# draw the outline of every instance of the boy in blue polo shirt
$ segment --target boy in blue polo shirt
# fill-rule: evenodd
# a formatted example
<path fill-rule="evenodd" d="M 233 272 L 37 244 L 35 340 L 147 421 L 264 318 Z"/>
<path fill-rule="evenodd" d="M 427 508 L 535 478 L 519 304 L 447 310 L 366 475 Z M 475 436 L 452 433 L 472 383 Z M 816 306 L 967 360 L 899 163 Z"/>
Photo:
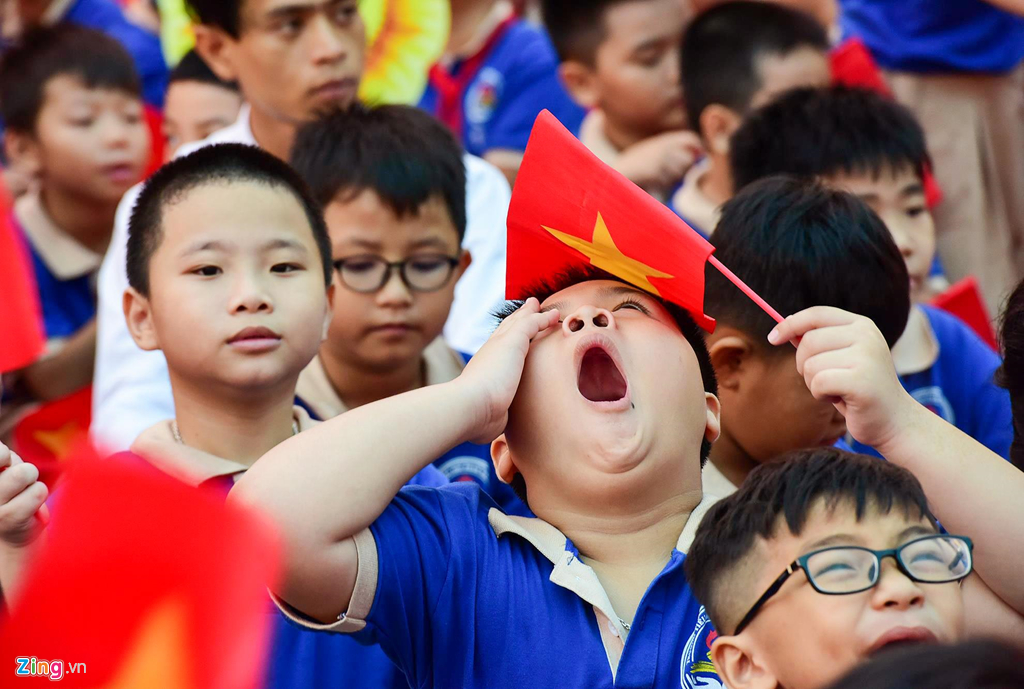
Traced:
<path fill-rule="evenodd" d="M 678 0 L 545 0 L 541 3 L 543 16 L 561 60 L 560 73 L 574 99 L 589 111 L 579 130 L 579 139 L 596 155 L 660 201 L 665 201 L 700 153 L 700 141 L 687 127 L 679 69 L 680 40 L 691 14 L 689 3 Z"/>
<path fill-rule="evenodd" d="M 715 677 L 707 663 L 692 663 L 693 649 L 705 647 L 713 633 L 705 613 L 686 585 L 681 564 L 703 510 L 699 469 L 718 430 L 716 384 L 699 329 L 683 309 L 592 268 L 559 276 L 510 313 L 457 379 L 385 399 L 344 414 L 274 449 L 237 485 L 232 495 L 265 511 L 280 527 L 290 555 L 281 595 L 296 620 L 313 628 L 354 634 L 363 643 L 379 643 L 415 686 L 518 687 L 528 684 L 604 687 L 689 686 Z M 468 440 L 492 441 L 492 457 L 500 478 L 517 486 L 538 518 L 508 517 L 475 486 L 399 490 L 405 479 L 448 448 Z"/>
<path fill-rule="evenodd" d="M 670 206 L 693 227 L 707 236 L 714 232 L 721 213 L 721 207 L 734 193 L 729 161 L 729 139 L 751 109 L 759 107 L 783 91 L 800 86 L 827 86 L 830 81 L 827 34 L 815 19 L 791 8 L 771 3 L 742 0 L 722 4 L 703 13 L 690 24 L 683 38 L 682 59 L 682 80 L 690 126 L 700 135 L 707 155 L 690 170 L 670 201 Z"/>
<path fill-rule="evenodd" d="M 513 3 L 504 0 L 452 0 L 452 28 L 446 55 L 430 71 L 428 87 L 419 104 L 448 125 L 468 152 L 496 165 L 513 182 L 535 118 L 544 109 L 551 111 L 572 131 L 578 130 L 584 111 L 571 100 L 558 76 L 556 55 L 546 31 L 517 16 Z"/>
<path fill-rule="evenodd" d="M 993 378 L 1001 359 L 960 319 L 925 303 L 930 299 L 929 278 L 935 253 L 935 228 L 924 197 L 923 172 L 929 161 L 923 132 L 909 110 L 869 90 L 836 88 L 795 90 L 751 115 L 733 137 L 731 147 L 732 164 L 737 188 L 776 172 L 809 175 L 861 197 L 881 218 L 904 255 L 914 304 L 904 332 L 891 351 L 905 388 L 922 404 L 1005 458 L 1013 438 L 1009 394 L 995 384 Z M 853 448 L 867 453 L 872 450 L 858 443 Z"/>
<path fill-rule="evenodd" d="M 26 399 L 55 400 L 90 384 L 95 340 L 95 276 L 111 235 L 117 203 L 125 191 L 141 178 L 148 154 L 149 136 L 144 120 L 139 80 L 130 57 L 116 41 L 95 31 L 69 25 L 32 32 L 16 47 L 5 53 L 0 67 L 0 114 L 6 124 L 4 143 L 10 158 L 37 179 L 37 189 L 20 198 L 13 211 L 12 222 L 28 247 L 39 291 L 48 346 L 47 355 L 20 372 L 18 388 Z"/>
<path fill-rule="evenodd" d="M 307 180 L 317 201 L 324 207 L 337 282 L 333 305 L 334 317 L 319 354 L 303 372 L 297 394 L 319 420 L 327 420 L 349 410 L 399 393 L 456 379 L 469 357 L 450 348 L 441 337 L 458 281 L 472 260 L 469 251 L 461 248 L 466 226 L 465 173 L 461 148 L 445 126 L 420 109 L 395 105 L 369 108 L 357 104 L 300 128 L 291 156 L 292 165 Z M 464 443 L 441 456 L 434 464 L 452 481 L 476 481 L 507 513 L 525 514 L 525 505 L 495 476 L 487 446 Z"/>

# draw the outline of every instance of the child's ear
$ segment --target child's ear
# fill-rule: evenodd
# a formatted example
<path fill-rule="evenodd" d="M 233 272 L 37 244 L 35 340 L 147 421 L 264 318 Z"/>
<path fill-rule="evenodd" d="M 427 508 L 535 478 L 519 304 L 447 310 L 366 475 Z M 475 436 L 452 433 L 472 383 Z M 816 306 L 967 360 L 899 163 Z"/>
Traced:
<path fill-rule="evenodd" d="M 519 472 L 512 458 L 508 444 L 505 435 L 501 433 L 491 444 L 490 450 L 492 461 L 494 465 L 497 477 L 504 483 L 510 485 L 514 476 Z"/>
<path fill-rule="evenodd" d="M 711 657 L 716 670 L 726 686 L 732 689 L 776 689 L 778 683 L 772 672 L 761 663 L 761 656 L 748 638 L 741 635 L 735 636 L 718 636 L 711 646 Z"/>
<path fill-rule="evenodd" d="M 737 331 L 722 327 L 719 332 L 709 344 L 709 352 L 711 360 L 718 382 L 719 387 L 730 392 L 737 392 L 740 388 L 743 376 L 747 371 L 753 351 L 753 345 L 745 336 Z"/>
<path fill-rule="evenodd" d="M 729 154 L 729 141 L 731 136 L 741 124 L 741 118 L 735 111 L 721 104 L 711 104 L 704 108 L 699 117 L 700 121 L 700 128 L 707 147 L 710 152 L 725 156 Z"/>
<path fill-rule="evenodd" d="M 237 81 L 237 71 L 231 58 L 231 45 L 234 39 L 221 29 L 216 27 L 198 24 L 194 24 L 193 28 L 195 39 L 195 50 L 217 76 L 223 81 L 232 82 Z"/>
<path fill-rule="evenodd" d="M 588 110 L 598 107 L 600 103 L 600 91 L 598 87 L 596 76 L 593 69 L 585 64 L 574 60 L 570 60 L 561 63 L 558 70 L 563 82 L 571 96 L 582 108 Z"/>
<path fill-rule="evenodd" d="M 721 431 L 721 404 L 717 396 L 709 392 L 705 392 L 706 412 L 706 420 L 705 439 L 709 442 L 713 443 L 719 438 Z"/>
<path fill-rule="evenodd" d="M 20 173 L 32 177 L 38 176 L 41 170 L 41 150 L 38 142 L 32 135 L 22 132 L 7 130 L 4 134 L 3 142 L 5 155 L 11 167 L 17 168 Z"/>
<path fill-rule="evenodd" d="M 335 283 L 332 278 L 331 284 L 327 288 L 326 297 L 326 310 L 324 315 L 322 331 L 321 342 L 326 341 L 333 316 L 333 305 L 336 287 Z"/>
<path fill-rule="evenodd" d="M 159 341 L 153 322 L 150 303 L 148 299 L 132 287 L 128 287 L 123 296 L 123 309 L 129 331 L 133 339 L 140 348 L 146 351 L 152 351 L 160 348 Z"/>
<path fill-rule="evenodd" d="M 472 256 L 469 250 L 463 249 L 460 254 L 459 259 L 459 263 L 456 268 L 455 275 L 455 279 L 456 283 L 461 278 L 472 263 Z"/>

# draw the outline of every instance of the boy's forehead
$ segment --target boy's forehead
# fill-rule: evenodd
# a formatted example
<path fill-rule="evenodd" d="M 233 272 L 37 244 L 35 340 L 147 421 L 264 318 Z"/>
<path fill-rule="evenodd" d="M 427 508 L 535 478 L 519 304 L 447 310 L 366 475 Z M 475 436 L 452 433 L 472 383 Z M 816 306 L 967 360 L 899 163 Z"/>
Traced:
<path fill-rule="evenodd" d="M 678 36 L 692 13 L 688 2 L 681 2 L 677 0 L 628 0 L 610 5 L 603 13 L 602 21 L 605 39 L 633 46 L 637 46 L 663 39 L 669 39 Z"/>
<path fill-rule="evenodd" d="M 937 532 L 934 525 L 915 508 L 895 503 L 887 510 L 882 510 L 875 501 L 869 500 L 858 520 L 854 498 L 841 498 L 830 505 L 823 498 L 815 502 L 808 512 L 804 526 L 799 535 L 792 535 L 781 514 L 773 539 L 784 543 L 786 564 L 799 556 L 818 549 L 835 545 L 852 545 L 876 549 L 892 548 L 914 537 Z"/>

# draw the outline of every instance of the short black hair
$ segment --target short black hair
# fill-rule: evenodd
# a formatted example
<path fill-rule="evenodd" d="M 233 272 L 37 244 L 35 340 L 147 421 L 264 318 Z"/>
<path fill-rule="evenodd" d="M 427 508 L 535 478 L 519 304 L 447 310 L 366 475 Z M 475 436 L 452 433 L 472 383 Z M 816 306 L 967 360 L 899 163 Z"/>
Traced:
<path fill-rule="evenodd" d="M 43 105 L 46 86 L 54 77 L 65 76 L 79 78 L 88 89 L 107 89 L 121 91 L 133 97 L 141 98 L 141 81 L 136 71 L 132 57 L 119 42 L 101 32 L 67 23 L 63 23 L 56 26 L 31 30 L 13 47 L 7 50 L 0 59 L 0 116 L 11 131 L 34 134 L 38 118 Z"/>
<path fill-rule="evenodd" d="M 705 391 L 717 396 L 718 388 L 716 376 L 702 331 L 686 310 L 674 303 L 652 294 L 644 292 L 653 299 L 659 302 L 672 317 L 681 332 L 695 353 Z M 577 266 L 568 268 L 528 288 L 523 291 L 542 302 L 554 294 L 573 285 L 594 280 L 607 280 L 629 284 L 626 280 L 602 270 L 588 266 L 584 267 Z M 495 320 L 499 323 L 519 309 L 525 300 L 509 300 L 494 313 Z M 700 462 L 702 469 L 710 454 L 711 443 L 706 439 L 702 441 L 700 452 Z M 513 482 L 513 487 L 521 499 L 526 503 L 526 494 L 521 477 L 517 476 L 520 486 Z"/>
<path fill-rule="evenodd" d="M 285 190 L 291 193 L 303 207 L 320 254 L 326 287 L 330 285 L 333 276 L 330 243 L 322 211 L 303 181 L 286 163 L 258 147 L 240 144 L 226 143 L 203 147 L 189 155 L 173 159 L 150 177 L 140 193 L 130 216 L 126 264 L 129 285 L 145 296 L 149 295 L 149 264 L 162 239 L 162 218 L 165 207 L 180 201 L 191 191 L 199 187 L 244 182 Z"/>
<path fill-rule="evenodd" d="M 1008 391 L 1010 396 L 1013 420 L 1014 437 L 1009 453 L 1011 462 L 1020 469 L 1024 469 L 1024 280 L 1015 289 L 1008 298 L 1001 317 L 1000 340 L 1003 356 L 1003 361 L 996 374 L 996 382 Z"/>
<path fill-rule="evenodd" d="M 709 105 L 720 104 L 742 115 L 749 110 L 753 97 L 762 86 L 758 62 L 765 55 L 785 56 L 800 48 L 808 47 L 825 52 L 830 48 L 827 33 L 810 15 L 773 3 L 740 0 L 715 6 L 695 18 L 684 33 L 681 55 L 681 73 L 688 120 L 700 134 L 700 116 Z"/>
<path fill-rule="evenodd" d="M 543 20 L 561 61 L 577 61 L 593 66 L 597 50 L 606 37 L 605 15 L 612 6 L 643 0 L 542 0 L 541 7 Z"/>
<path fill-rule="evenodd" d="M 217 76 L 197 52 L 193 49 L 186 53 L 169 75 L 169 85 L 179 82 L 197 82 L 217 86 L 238 93 L 239 89 L 237 82 L 224 81 Z"/>
<path fill-rule="evenodd" d="M 694 595 L 705 607 L 716 629 L 723 633 L 731 633 L 743 612 L 740 608 L 753 603 L 760 591 L 737 590 L 738 578 L 732 575 L 751 556 L 758 538 L 768 542 L 784 527 L 797 537 L 801 534 L 813 509 L 822 502 L 829 511 L 839 506 L 852 506 L 859 522 L 870 508 L 887 515 L 895 508 L 902 509 L 908 517 L 928 519 L 937 529 L 937 523 L 928 506 L 926 497 L 918 480 L 907 470 L 884 460 L 828 447 L 791 452 L 777 461 L 761 464 L 751 472 L 735 493 L 713 505 L 703 517 L 685 559 L 685 571 Z"/>
<path fill-rule="evenodd" d="M 910 308 L 909 279 L 903 256 L 882 221 L 857 197 L 842 191 L 830 189 L 815 180 L 776 175 L 748 186 L 723 206 L 722 217 L 710 241 L 716 247 L 715 256 L 785 317 L 812 306 L 831 306 L 868 317 L 874 322 L 891 348 L 906 327 Z M 719 322 L 737 328 L 762 345 L 765 351 L 784 352 L 792 350 L 771 347 L 765 339 L 776 323 L 709 264 L 706 271 L 705 310 Z"/>
<path fill-rule="evenodd" d="M 245 0 L 185 0 L 187 12 L 196 23 L 217 27 L 234 38 L 238 38 L 240 34 L 241 16 L 241 9 Z"/>
<path fill-rule="evenodd" d="M 291 154 L 292 165 L 309 184 L 316 199 L 324 207 L 336 200 L 350 201 L 366 190 L 373 191 L 398 217 L 415 216 L 424 204 L 436 197 L 443 200 L 461 243 L 466 229 L 466 175 L 462 149 L 450 130 L 430 115 L 415 107 L 400 105 L 365 106 L 357 103 L 348 108 L 332 111 L 298 130 Z"/>
<path fill-rule="evenodd" d="M 973 640 L 952 645 L 940 644 L 926 644 L 884 649 L 875 657 L 857 666 L 841 679 L 830 685 L 828 689 L 963 689 L 1018 689 L 1024 686 L 1024 649 L 994 640 Z"/>
<path fill-rule="evenodd" d="M 788 92 L 750 114 L 730 139 L 730 160 L 734 184 L 737 189 L 769 175 L 781 173 L 811 176 L 830 176 L 841 173 L 870 175 L 876 178 L 885 170 L 898 171 L 909 168 L 921 178 L 930 162 L 923 130 L 913 114 L 904 106 L 871 90 L 840 85 L 826 88 L 800 88 Z"/>

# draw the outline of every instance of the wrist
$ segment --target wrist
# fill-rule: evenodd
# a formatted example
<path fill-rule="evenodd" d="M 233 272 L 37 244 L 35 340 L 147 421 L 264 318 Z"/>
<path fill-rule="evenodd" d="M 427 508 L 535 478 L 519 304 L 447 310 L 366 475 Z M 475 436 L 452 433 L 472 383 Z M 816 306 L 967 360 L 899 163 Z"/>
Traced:
<path fill-rule="evenodd" d="M 457 444 L 470 442 L 489 426 L 492 421 L 490 416 L 487 392 L 484 386 L 465 380 L 460 376 L 449 382 L 441 384 L 445 388 L 445 398 L 454 401 L 452 412 L 461 421 L 458 425 L 458 435 Z"/>
<path fill-rule="evenodd" d="M 918 439 L 930 433 L 930 425 L 936 421 L 942 420 L 928 409 L 919 403 L 905 390 L 901 390 L 899 402 L 891 412 L 892 423 L 888 432 L 874 447 L 886 459 L 900 463 L 898 458 L 902 458 L 907 454 L 901 449 L 907 445 L 914 446 L 920 446 Z"/>

